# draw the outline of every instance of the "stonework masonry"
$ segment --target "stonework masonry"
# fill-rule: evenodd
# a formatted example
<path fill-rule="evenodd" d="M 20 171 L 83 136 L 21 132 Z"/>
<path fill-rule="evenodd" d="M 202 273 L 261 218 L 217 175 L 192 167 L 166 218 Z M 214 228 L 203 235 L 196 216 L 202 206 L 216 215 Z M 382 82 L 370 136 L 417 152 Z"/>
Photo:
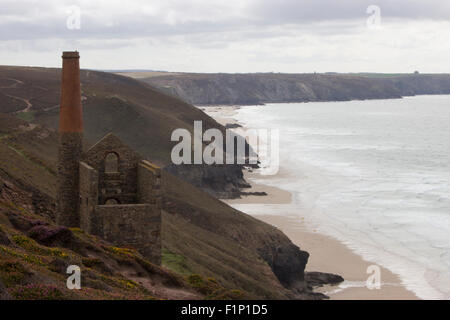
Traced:
<path fill-rule="evenodd" d="M 140 203 L 149 203 L 154 204 L 161 209 L 162 194 L 161 193 L 161 169 L 146 160 L 144 160 L 139 163 L 138 172 L 138 198 Z"/>
<path fill-rule="evenodd" d="M 160 235 L 161 231 L 161 211 L 153 205 L 147 204 L 129 204 L 127 205 L 100 205 L 96 207 L 96 223 L 92 230 L 93 234 L 97 235 L 119 246 L 138 248 L 141 254 L 153 263 L 159 265 L 161 264 L 161 239 Z"/>
<path fill-rule="evenodd" d="M 91 234 L 99 236 L 117 245 L 136 248 L 153 263 L 161 264 L 161 169 L 144 159 L 113 134 L 108 134 L 83 154 L 79 167 L 80 227 Z M 107 164 L 107 160 L 110 155 L 114 155 L 109 161 L 116 162 Z"/>
<path fill-rule="evenodd" d="M 57 223 L 70 227 L 75 227 L 79 225 L 78 204 L 78 197 L 79 187 L 78 178 L 79 162 L 82 152 L 83 130 L 81 95 L 79 60 L 79 54 L 76 52 L 63 52 L 62 59 L 62 72 L 61 87 L 60 108 L 59 131 L 58 173 L 57 219 Z"/>
<path fill-rule="evenodd" d="M 135 248 L 150 261 L 159 265 L 161 260 L 161 170 L 138 154 L 113 134 L 108 134 L 85 152 L 82 152 L 83 136 L 80 81 L 79 76 L 79 52 L 63 52 L 63 65 L 59 133 L 58 190 L 57 200 L 58 206 L 57 223 L 70 227 L 79 227 L 89 234 L 96 235 L 118 246 Z"/>
<path fill-rule="evenodd" d="M 76 52 L 63 52 L 62 59 L 62 72 L 60 106 L 59 129 L 60 132 L 83 132 L 83 119 L 82 115 L 81 92 L 80 74 L 79 57 L 80 59 L 79 53 L 75 51 Z"/>
<path fill-rule="evenodd" d="M 95 208 L 98 204 L 98 171 L 83 162 L 79 162 L 79 172 L 80 176 L 79 180 L 80 194 L 79 192 L 80 205 L 79 209 L 80 215 L 80 228 L 84 230 L 90 234 L 93 234 L 92 229 L 92 224 L 96 224 L 95 220 L 96 218 L 95 212 Z"/>
<path fill-rule="evenodd" d="M 112 134 L 108 134 L 88 150 L 83 157 L 83 160 L 89 165 L 97 170 L 99 174 L 99 204 L 103 205 L 109 200 L 115 200 L 116 203 L 123 204 L 130 204 L 137 203 L 138 169 L 138 163 L 143 159 L 136 152 L 120 141 L 121 140 Z M 113 156 L 110 160 L 116 162 L 114 170 L 107 170 L 106 165 L 106 158 Z"/>
<path fill-rule="evenodd" d="M 82 133 L 60 132 L 59 137 L 58 168 L 58 183 L 57 206 L 57 223 L 69 227 L 76 227 L 80 224 L 78 210 L 79 212 L 79 163 L 82 153 Z"/>

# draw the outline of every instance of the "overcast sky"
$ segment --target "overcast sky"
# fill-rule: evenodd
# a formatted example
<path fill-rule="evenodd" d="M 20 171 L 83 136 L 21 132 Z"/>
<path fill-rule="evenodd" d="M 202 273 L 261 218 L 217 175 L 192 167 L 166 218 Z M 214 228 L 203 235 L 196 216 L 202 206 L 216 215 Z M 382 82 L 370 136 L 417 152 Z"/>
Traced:
<path fill-rule="evenodd" d="M 0 0 L 0 65 L 60 66 L 61 52 L 65 50 L 80 50 L 82 68 L 109 69 L 143 69 L 196 72 L 366 72 L 443 72 L 450 73 L 450 1 L 445 0 L 192 0 L 106 0 L 102 1 L 20 0 Z"/>

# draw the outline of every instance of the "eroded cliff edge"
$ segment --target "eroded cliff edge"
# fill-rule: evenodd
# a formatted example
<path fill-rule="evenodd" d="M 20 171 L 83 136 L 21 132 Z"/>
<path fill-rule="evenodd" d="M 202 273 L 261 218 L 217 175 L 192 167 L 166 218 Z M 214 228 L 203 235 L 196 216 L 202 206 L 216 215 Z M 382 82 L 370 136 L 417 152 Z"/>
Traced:
<path fill-rule="evenodd" d="M 242 193 L 242 189 L 249 188 L 250 184 L 245 181 L 243 174 L 243 167 L 240 165 L 170 165 L 163 168 L 168 172 L 175 175 L 215 197 L 221 199 L 230 199 L 239 198 Z"/>
<path fill-rule="evenodd" d="M 450 75 L 446 74 L 336 74 L 332 73 L 324 74 L 293 74 L 271 73 L 239 74 L 207 74 L 185 73 L 158 73 L 158 75 L 134 73 L 129 74 L 159 89 L 164 92 L 180 98 L 189 103 L 196 105 L 252 105 L 268 103 L 304 102 L 323 101 L 339 101 L 400 98 L 406 96 L 429 94 L 450 94 Z"/>
<path fill-rule="evenodd" d="M 123 281 L 129 281 L 133 285 L 148 278 L 159 283 L 158 298 L 177 298 L 165 295 L 164 288 L 179 288 L 183 295 L 178 298 L 204 297 L 206 291 L 199 291 L 189 286 L 189 279 L 211 279 L 216 298 L 303 299 L 323 299 L 323 295 L 314 293 L 304 271 L 309 254 L 295 245 L 278 229 L 230 207 L 212 196 L 164 171 L 163 232 L 163 266 L 173 273 L 161 270 L 144 261 L 138 256 L 126 250 L 114 249 L 111 245 L 95 237 L 89 237 L 80 230 L 72 230 L 54 225 L 56 186 L 55 168 L 57 145 L 57 135 L 53 130 L 23 121 L 11 116 L 0 114 L 0 152 L 0 250 L 4 250 L 0 256 L 1 264 L 7 266 L 11 263 L 23 269 L 23 280 L 4 283 L 10 293 L 24 285 L 39 286 L 41 279 L 59 286 L 59 292 L 64 289 L 65 282 L 58 282 L 66 265 L 75 256 L 77 263 L 95 271 L 88 271 L 89 282 L 84 285 L 107 297 L 113 297 L 112 293 L 124 294 Z M 146 287 L 136 284 L 136 292 L 142 298 L 147 297 Z M 2 280 L 9 279 L 7 274 L 1 274 Z M 225 295 L 217 295 L 218 288 Z M 94 260 L 90 258 L 91 253 L 96 256 Z M 30 263 L 27 257 L 34 258 Z M 51 256 L 56 253 L 62 257 Z"/>

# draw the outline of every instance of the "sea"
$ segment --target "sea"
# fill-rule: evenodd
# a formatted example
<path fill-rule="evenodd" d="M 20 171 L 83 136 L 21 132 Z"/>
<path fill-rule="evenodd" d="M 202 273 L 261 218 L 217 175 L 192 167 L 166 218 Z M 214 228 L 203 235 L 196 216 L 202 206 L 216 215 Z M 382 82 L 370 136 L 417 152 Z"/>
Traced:
<path fill-rule="evenodd" d="M 255 182 L 279 187 L 292 193 L 292 204 L 236 204 L 232 206 L 250 214 L 270 214 L 277 213 L 302 216 L 310 227 L 339 240 L 365 259 L 385 267 L 398 275 L 405 286 L 422 299 L 450 299 L 450 95 L 444 95 L 406 97 L 402 99 L 336 102 L 284 103 L 240 107 L 232 117 L 247 128 L 279 131 L 279 165 L 281 174 Z"/>

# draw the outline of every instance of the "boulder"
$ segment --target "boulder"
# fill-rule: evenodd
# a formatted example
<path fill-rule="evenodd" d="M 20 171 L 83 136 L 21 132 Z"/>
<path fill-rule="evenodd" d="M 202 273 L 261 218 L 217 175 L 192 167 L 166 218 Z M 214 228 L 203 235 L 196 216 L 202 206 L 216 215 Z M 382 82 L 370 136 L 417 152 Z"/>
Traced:
<path fill-rule="evenodd" d="M 26 232 L 30 230 L 32 228 L 36 226 L 43 225 L 47 225 L 48 223 L 44 221 L 39 220 L 17 214 L 11 211 L 7 211 L 6 214 L 13 227 L 21 231 Z"/>
<path fill-rule="evenodd" d="M 343 277 L 340 276 L 335 274 L 318 272 L 305 272 L 305 280 L 309 287 L 319 287 L 323 285 L 334 285 L 344 281 Z"/>
<path fill-rule="evenodd" d="M 28 232 L 29 237 L 44 245 L 49 246 L 58 246 L 67 247 L 73 240 L 73 235 L 71 230 L 63 226 L 39 225 L 35 225 L 37 226 L 32 227 Z"/>
<path fill-rule="evenodd" d="M 290 289 L 296 289 L 299 291 L 304 291 L 304 270 L 309 257 L 309 252 L 303 251 L 298 247 L 292 243 L 287 243 L 279 246 L 274 250 L 267 251 L 267 247 L 259 252 L 263 258 L 270 266 L 282 285 Z"/>

